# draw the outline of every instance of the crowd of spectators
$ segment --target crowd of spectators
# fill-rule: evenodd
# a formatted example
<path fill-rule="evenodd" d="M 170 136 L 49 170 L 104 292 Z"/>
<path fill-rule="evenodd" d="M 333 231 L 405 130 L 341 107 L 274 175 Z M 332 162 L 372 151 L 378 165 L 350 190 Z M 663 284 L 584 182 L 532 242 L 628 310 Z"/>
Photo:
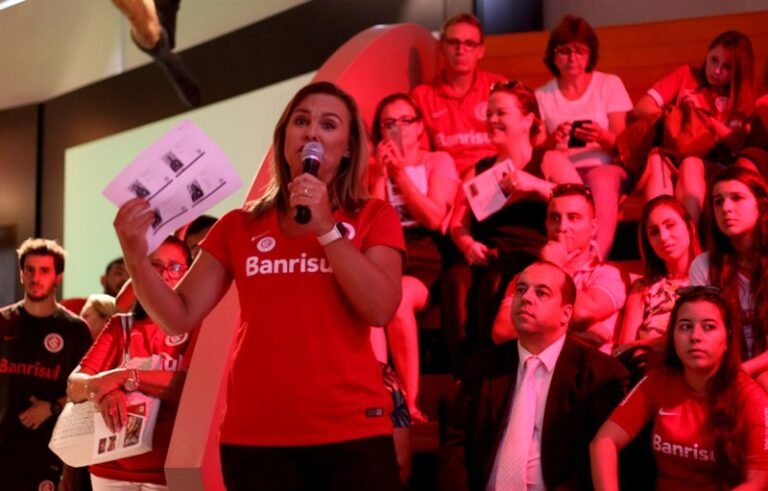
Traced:
<path fill-rule="evenodd" d="M 568 15 L 552 30 L 543 59 L 553 78 L 537 89 L 478 69 L 485 50 L 482 26 L 474 16 L 462 13 L 445 22 L 438 43 L 445 64 L 436 79 L 380 100 L 368 135 L 353 98 L 330 82 L 316 82 L 301 89 L 288 104 L 274 131 L 272 181 L 262 197 L 220 219 L 202 217 L 149 255 L 144 233 L 153 218 L 141 197 L 122 206 L 114 223 L 125 256 L 110 263 L 102 277 L 103 293 L 65 302 L 86 320 L 94 343 L 86 353 L 82 340 L 86 326 L 52 299 L 63 272 L 63 250 L 41 238 L 18 250 L 25 299 L 0 311 L 0 388 L 8 388 L 0 405 L 0 452 L 11 448 L 8 435 L 25 434 L 32 443 L 45 440 L 64 401 L 64 377 L 35 375 L 41 387 L 22 386 L 21 373 L 6 368 L 58 358 L 62 322 L 79 326 L 78 353 L 66 359 L 69 401 L 95 403 L 110 430 L 126 424 L 126 397 L 135 389 L 163 400 L 152 453 L 91 467 L 93 489 L 164 489 L 163 461 L 198 326 L 234 282 L 239 288 L 241 321 L 221 435 L 222 468 L 228 489 L 304 489 L 312 483 L 331 489 L 397 489 L 410 473 L 409 425 L 430 420 L 419 399 L 418 313 L 436 304 L 459 390 L 445 420 L 437 481 L 442 489 L 617 489 L 627 478 L 624 450 L 641 434 L 654 460 L 630 463 L 655 478 L 657 489 L 766 489 L 768 482 L 768 186 L 767 96 L 760 97 L 749 36 L 732 30 L 714 38 L 701 64 L 682 65 L 653 85 L 634 106 L 619 76 L 597 71 L 599 39 L 586 20 Z M 610 262 L 621 194 L 640 193 L 645 201 L 637 229 L 643 269 L 634 273 Z M 479 192 L 477 179 L 490 175 L 502 201 L 489 216 L 480 216 L 470 202 Z M 323 165 L 316 176 L 304 171 L 301 150 L 310 141 L 324 146 Z M 135 29 L 134 42 L 148 50 L 171 52 L 173 34 L 162 29 L 147 40 Z M 62 470 L 45 448 L 34 448 L 42 460 L 53 462 L 48 472 L 30 472 L 31 478 L 53 483 Z M 20 329 L 34 329 L 46 351 L 19 351 Z M 125 361 L 162 355 L 164 365 L 140 368 Z M 27 486 L 10 471 L 0 482 Z M 73 473 L 64 472 L 63 486 L 73 489 Z M 295 212 L 308 210 L 306 224 Z M 641 165 L 628 164 L 639 152 Z"/>

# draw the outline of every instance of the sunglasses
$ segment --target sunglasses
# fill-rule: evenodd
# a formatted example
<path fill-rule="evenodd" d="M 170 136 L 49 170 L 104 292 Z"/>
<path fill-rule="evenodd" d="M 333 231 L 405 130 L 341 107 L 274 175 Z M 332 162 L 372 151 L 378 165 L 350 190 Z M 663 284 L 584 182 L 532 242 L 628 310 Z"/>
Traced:
<path fill-rule="evenodd" d="M 550 199 L 564 196 L 575 195 L 581 195 L 590 199 L 592 199 L 592 193 L 590 187 L 586 185 L 577 183 L 563 183 L 555 186 L 551 191 Z"/>
<path fill-rule="evenodd" d="M 517 80 L 507 80 L 505 81 L 498 81 L 491 84 L 490 88 L 490 92 L 493 93 L 497 91 L 504 90 L 513 90 L 521 87 L 525 87 L 521 81 Z"/>

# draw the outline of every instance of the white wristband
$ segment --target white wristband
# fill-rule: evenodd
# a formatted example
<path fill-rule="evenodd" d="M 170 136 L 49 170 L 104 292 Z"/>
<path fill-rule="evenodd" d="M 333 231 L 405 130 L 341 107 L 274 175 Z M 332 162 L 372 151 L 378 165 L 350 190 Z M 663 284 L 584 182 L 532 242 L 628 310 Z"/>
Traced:
<path fill-rule="evenodd" d="M 330 231 L 324 234 L 317 236 L 317 240 L 321 246 L 325 246 L 339 239 L 343 238 L 345 234 L 340 230 L 344 227 L 338 222 L 334 224 L 334 225 Z"/>

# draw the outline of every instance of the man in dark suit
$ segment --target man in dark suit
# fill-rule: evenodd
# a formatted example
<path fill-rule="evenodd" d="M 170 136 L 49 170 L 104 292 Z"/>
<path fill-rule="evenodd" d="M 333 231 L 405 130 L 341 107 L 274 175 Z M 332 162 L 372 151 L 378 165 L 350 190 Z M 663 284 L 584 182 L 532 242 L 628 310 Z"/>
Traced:
<path fill-rule="evenodd" d="M 480 353 L 470 362 L 450 415 L 444 445 L 440 453 L 439 488 L 445 490 L 567 490 L 590 489 L 588 445 L 594 434 L 623 396 L 628 375 L 620 362 L 566 335 L 573 310 L 576 289 L 570 276 L 554 264 L 541 261 L 531 265 L 520 274 L 514 294 L 511 316 L 519 338 Z"/>

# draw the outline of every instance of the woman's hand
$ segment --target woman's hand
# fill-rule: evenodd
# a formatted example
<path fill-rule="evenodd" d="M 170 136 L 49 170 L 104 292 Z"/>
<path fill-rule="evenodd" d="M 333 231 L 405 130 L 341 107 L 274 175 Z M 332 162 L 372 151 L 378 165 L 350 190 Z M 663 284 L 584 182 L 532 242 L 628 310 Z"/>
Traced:
<path fill-rule="evenodd" d="M 574 136 L 579 139 L 588 143 L 595 142 L 602 143 L 605 139 L 605 133 L 608 131 L 593 122 L 585 123 L 574 130 Z"/>
<path fill-rule="evenodd" d="M 567 151 L 568 146 L 568 142 L 570 138 L 571 128 L 572 126 L 570 122 L 564 122 L 559 125 L 554 132 L 553 136 L 555 143 L 555 149 Z"/>
<path fill-rule="evenodd" d="M 493 255 L 493 251 L 484 244 L 475 240 L 464 251 L 465 258 L 468 264 L 472 266 L 487 266 L 490 257 Z"/>
<path fill-rule="evenodd" d="M 122 389 L 125 378 L 125 369 L 121 368 L 117 368 L 109 371 L 102 372 L 91 377 L 87 384 L 86 390 L 88 399 L 100 404 L 104 397 L 114 391 Z"/>
<path fill-rule="evenodd" d="M 290 193 L 289 202 L 290 206 L 295 209 L 298 206 L 305 206 L 311 211 L 311 218 L 309 225 L 312 231 L 319 235 L 326 233 L 334 226 L 335 220 L 333 216 L 328 196 L 327 186 L 323 181 L 312 175 L 304 172 L 292 180 L 288 185 L 288 189 Z"/>
<path fill-rule="evenodd" d="M 114 390 L 102 398 L 98 404 L 102 416 L 106 425 L 111 432 L 115 433 L 121 430 L 123 426 L 127 424 L 127 395 L 121 390 Z"/>
<path fill-rule="evenodd" d="M 385 139 L 379 143 L 376 150 L 376 154 L 380 162 L 386 166 L 388 174 L 394 181 L 404 174 L 405 162 L 405 158 L 398 145 L 392 139 Z"/>
<path fill-rule="evenodd" d="M 142 198 L 134 198 L 121 206 L 113 222 L 126 262 L 130 263 L 136 260 L 144 259 L 148 254 L 148 246 L 146 238 L 146 232 L 154 220 L 155 214 L 151 209 L 148 201 Z"/>

